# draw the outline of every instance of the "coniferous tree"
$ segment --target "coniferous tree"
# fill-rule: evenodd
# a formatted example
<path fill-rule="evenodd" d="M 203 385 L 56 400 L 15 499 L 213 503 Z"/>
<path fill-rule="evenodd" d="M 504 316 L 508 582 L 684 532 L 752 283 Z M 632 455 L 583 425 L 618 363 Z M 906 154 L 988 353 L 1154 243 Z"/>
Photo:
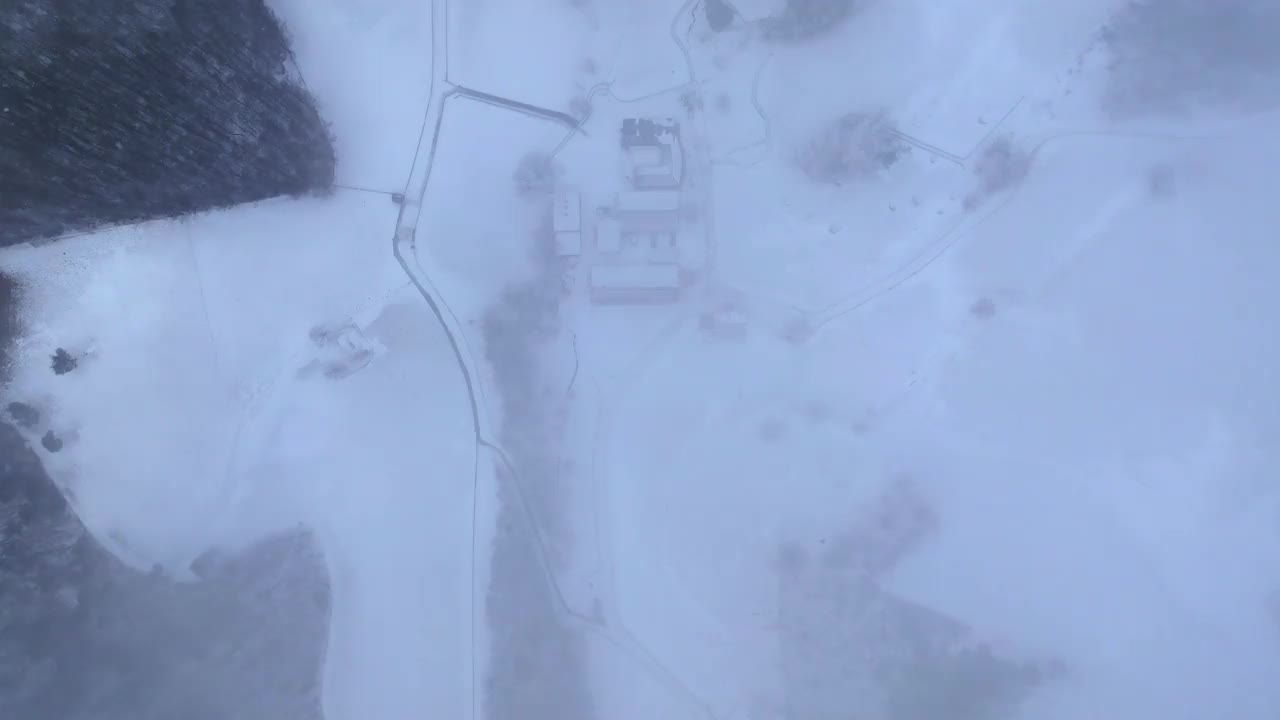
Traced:
<path fill-rule="evenodd" d="M 290 72 L 291 55 L 282 25 L 261 0 L 18 0 L 0 5 L 0 245 L 106 224 L 173 216 L 277 196 L 326 189 L 332 183 L 335 160 L 330 134 L 311 97 Z"/>

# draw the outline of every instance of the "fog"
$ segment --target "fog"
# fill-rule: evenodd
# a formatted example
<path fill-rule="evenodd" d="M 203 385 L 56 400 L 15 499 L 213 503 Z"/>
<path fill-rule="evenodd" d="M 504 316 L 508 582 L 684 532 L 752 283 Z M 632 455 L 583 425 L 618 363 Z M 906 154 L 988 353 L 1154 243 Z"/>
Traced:
<path fill-rule="evenodd" d="M 1280 8 L 1274 0 L 992 1 L 953 7 L 923 0 L 279 0 L 111 2 L 22 0 L 0 11 L 0 718 L 514 719 L 887 720 L 1280 717 L 1280 452 L 1277 207 L 1268 181 L 1280 157 Z"/>

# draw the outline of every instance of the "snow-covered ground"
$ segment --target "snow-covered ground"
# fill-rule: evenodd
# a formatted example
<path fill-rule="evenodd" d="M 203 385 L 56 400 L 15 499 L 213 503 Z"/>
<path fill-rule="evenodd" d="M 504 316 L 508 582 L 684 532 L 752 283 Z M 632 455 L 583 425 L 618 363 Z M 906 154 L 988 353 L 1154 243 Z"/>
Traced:
<path fill-rule="evenodd" d="M 533 4 L 517 0 L 483 0 L 471 2 L 455 2 L 449 5 L 449 80 L 461 86 L 560 111 L 576 111 L 590 87 L 607 82 L 620 97 L 638 97 L 688 81 L 687 70 L 678 48 L 671 42 L 669 26 L 685 0 L 664 0 L 640 3 L 604 2 L 560 2 Z"/>
<path fill-rule="evenodd" d="M 461 86 L 556 110 L 566 111 L 574 94 L 575 79 L 580 75 L 589 76 L 592 69 L 586 65 L 586 41 L 590 26 L 589 18 L 570 3 L 533 4 L 516 0 L 482 0 L 478 2 L 451 2 L 448 8 L 449 36 L 448 61 L 448 80 Z"/>
<path fill-rule="evenodd" d="M 404 192 L 432 88 L 432 2 L 406 2 L 402 0 L 368 0 L 356 3 L 345 0 L 270 0 L 269 4 L 290 30 L 298 67 L 306 86 L 317 98 L 321 115 L 331 124 L 337 155 L 336 184 L 388 192 Z"/>
<path fill-rule="evenodd" d="M 515 174 L 522 158 L 529 153 L 550 154 L 569 132 L 562 124 L 460 96 L 451 96 L 445 101 L 438 145 L 417 223 L 416 255 L 451 306 L 466 319 L 474 322 L 503 288 L 533 273 L 537 229 L 550 212 L 549 200 L 541 195 L 524 199 L 518 195 Z"/>
<path fill-rule="evenodd" d="M 1273 116 L 1116 123 L 1097 109 L 1105 63 L 1090 47 L 1112 0 L 1034 5 L 1003 0 L 951 9 L 927 2 L 877 3 L 810 43 L 766 43 L 751 26 L 710 34 L 698 3 L 559 2 L 535 11 L 513 0 L 488 0 L 449 7 L 450 81 L 571 113 L 598 110 L 557 156 L 568 181 L 602 197 L 616 191 L 613 124 L 631 112 L 677 117 L 688 129 L 716 262 L 679 305 L 593 308 L 578 288 L 561 303 L 558 331 L 538 359 L 563 366 L 529 382 L 568 411 L 560 453 L 567 532 L 547 561 L 559 622 L 589 649 L 589 675 L 602 716 L 760 717 L 802 688 L 786 687 L 779 615 L 779 546 L 813 553 L 857 524 L 892 484 L 908 477 L 937 521 L 928 538 L 877 578 L 878 592 L 930 608 L 1002 652 L 1050 659 L 1060 667 L 1018 710 L 1024 718 L 1277 716 L 1280 655 L 1267 603 L 1279 590 L 1280 500 L 1270 479 L 1278 462 L 1272 277 L 1280 249 L 1266 234 L 1279 220 L 1266 175 L 1280 157 Z M 0 263 L 34 280 L 13 391 L 41 405 L 67 447 L 45 457 L 93 531 L 140 567 L 159 562 L 179 572 L 204 546 L 239 543 L 297 521 L 318 526 L 334 576 L 334 614 L 325 693 L 330 718 L 468 714 L 473 661 L 496 628 L 473 627 L 474 599 L 491 577 L 470 565 L 492 547 L 485 530 L 498 510 L 493 457 L 483 452 L 477 500 L 472 414 L 445 334 L 390 254 L 398 209 L 382 195 L 339 193 L 331 198 L 275 202 L 5 252 Z M 538 271 L 531 254 L 546 198 L 518 198 L 512 174 L 525 152 L 559 148 L 565 127 L 458 95 L 448 99 L 409 263 L 427 276 L 478 359 L 485 314 L 504 291 Z M 281 0 L 276 7 L 293 28 L 300 69 L 339 136 L 339 182 L 397 191 L 407 184 L 432 78 L 428 3 L 326 4 L 324 10 Z M 809 142 L 851 113 L 886 119 L 901 156 L 853 176 L 815 181 L 800 168 Z M 745 339 L 715 339 L 698 330 L 698 314 L 715 299 L 733 299 L 747 318 Z M 85 355 L 78 370 L 54 377 L 47 358 L 58 345 Z M 479 368 L 476 390 L 489 413 L 502 409 L 492 374 Z"/>

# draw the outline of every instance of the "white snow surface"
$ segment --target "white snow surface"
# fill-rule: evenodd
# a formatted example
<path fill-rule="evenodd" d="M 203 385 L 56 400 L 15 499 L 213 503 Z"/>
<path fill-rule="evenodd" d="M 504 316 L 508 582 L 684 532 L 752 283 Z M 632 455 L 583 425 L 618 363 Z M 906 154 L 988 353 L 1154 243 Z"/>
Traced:
<path fill-rule="evenodd" d="M 404 192 L 416 150 L 432 86 L 432 2 L 394 0 L 272 0 L 268 3 L 290 30 L 298 68 L 306 86 L 317 99 L 321 116 L 332 125 L 338 159 L 337 184 L 389 192 Z"/>
<path fill-rule="evenodd" d="M 1035 690 L 1014 716 L 1037 720 L 1119 717 L 1270 719 L 1280 715 L 1278 594 L 1280 424 L 1274 270 L 1280 262 L 1270 175 L 1280 157 L 1275 117 L 1180 118 L 1120 126 L 1097 109 L 1102 62 L 1088 52 L 1093 32 L 1117 3 L 876 3 L 819 41 L 770 47 L 743 28 L 712 36 L 690 3 L 559 2 L 536 11 L 514 0 L 484 0 L 450 7 L 450 80 L 562 111 L 591 87 L 613 82 L 605 113 L 679 116 L 708 186 L 715 264 L 679 307 L 592 309 L 579 294 L 565 301 L 559 351 L 581 385 L 563 455 L 579 469 L 568 495 L 580 558 L 557 570 L 573 610 L 604 616 L 588 633 L 591 681 L 604 716 L 766 717 L 784 701 L 774 557 L 780 542 L 815 550 L 855 522 L 895 478 L 910 477 L 938 520 L 936 531 L 889 571 L 880 589 L 949 616 L 995 647 L 1057 663 L 1066 671 Z M 45 458 L 98 536 L 141 566 L 158 562 L 179 571 L 201 549 L 305 521 L 320 528 L 336 593 L 324 698 L 330 719 L 467 715 L 472 672 L 474 440 L 458 370 L 438 326 L 389 255 L 396 210 L 383 196 L 340 193 L 324 200 L 280 201 L 6 252 L 0 262 L 34 280 L 14 391 L 41 402 L 68 448 Z M 413 32 L 427 2 L 277 3 L 293 30 L 300 68 L 339 135 L 342 181 L 398 190 L 406 180 L 426 99 L 430 31 Z M 421 218 L 416 261 L 437 273 L 470 336 L 487 300 L 528 269 L 522 246 L 538 209 L 511 199 L 510 173 L 521 152 L 557 144 L 562 130 L 511 111 L 451 99 Z M 842 113 L 884 110 L 917 145 L 893 167 L 839 186 L 813 184 L 795 168 L 795 149 Z M 591 125 L 558 156 L 589 202 L 616 190 L 613 129 Z M 1002 136 L 1029 161 L 1026 177 L 982 193 L 974 170 L 985 146 Z M 731 297 L 750 320 L 745 341 L 713 342 L 697 330 L 698 312 Z M 56 345 L 90 353 L 76 372 L 54 378 L 46 359 Z M 693 75 L 703 105 L 691 118 L 678 98 Z M 480 499 L 480 516 L 494 512 L 491 486 Z M 316 344 L 313 327 L 341 340 Z"/>

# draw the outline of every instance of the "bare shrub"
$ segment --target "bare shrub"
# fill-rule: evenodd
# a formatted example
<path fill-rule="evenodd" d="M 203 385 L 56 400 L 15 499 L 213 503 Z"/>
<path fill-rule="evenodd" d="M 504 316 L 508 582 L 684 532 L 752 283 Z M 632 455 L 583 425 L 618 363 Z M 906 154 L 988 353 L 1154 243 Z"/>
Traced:
<path fill-rule="evenodd" d="M 758 429 L 758 435 L 760 440 L 765 443 L 771 444 L 776 443 L 784 438 L 787 433 L 787 426 L 782 420 L 775 418 L 768 418 L 761 423 Z"/>
<path fill-rule="evenodd" d="M 777 548 L 773 563 L 778 572 L 787 577 L 794 577 L 804 570 L 809 561 L 808 552 L 802 545 L 790 542 L 783 543 Z"/>
<path fill-rule="evenodd" d="M 798 345 L 808 341 L 813 336 L 815 329 L 806 317 L 801 316 L 788 320 L 781 329 L 781 335 L 784 340 L 793 344 Z"/>
<path fill-rule="evenodd" d="M 819 182 L 841 184 L 874 175 L 891 167 L 910 151 L 910 147 L 897 133 L 895 125 L 883 112 L 871 113 L 847 113 L 820 131 L 818 135 L 796 153 L 796 162 L 803 173 L 811 179 Z"/>
<path fill-rule="evenodd" d="M 994 301 L 987 297 L 982 297 L 971 304 L 969 311 L 975 317 L 983 320 L 988 319 L 994 316 L 997 309 Z"/>
<path fill-rule="evenodd" d="M 551 193 L 561 175 L 561 168 L 549 154 L 537 151 L 528 153 L 521 158 L 514 172 L 513 177 L 518 194 L 525 197 Z"/>
<path fill-rule="evenodd" d="M 1274 105 L 1280 102 L 1280 85 L 1274 81 L 1280 71 L 1280 5 L 1272 0 L 1133 0 L 1117 11 L 1100 36 L 1110 56 L 1108 85 L 1103 99 L 1106 106 L 1113 114 L 1124 116 L 1185 111 L 1210 105 Z"/>
<path fill-rule="evenodd" d="M 767 19 L 763 23 L 763 34 L 766 39 L 781 42 L 799 42 L 823 35 L 833 30 L 850 17 L 863 4 L 858 0 L 787 0 L 786 8 L 781 14 Z"/>
<path fill-rule="evenodd" d="M 880 578 L 937 529 L 938 517 L 913 482 L 907 476 L 896 479 L 855 524 L 833 542 L 827 549 L 823 562 L 827 568 L 858 573 L 872 579 Z"/>
<path fill-rule="evenodd" d="M 586 94 L 577 94 L 569 101 L 569 114 L 575 118 L 580 124 L 589 118 L 592 112 L 592 106 L 591 101 Z"/>
<path fill-rule="evenodd" d="M 978 188 L 966 197 L 964 203 L 966 210 L 976 208 L 987 196 L 1007 190 L 1019 184 L 1028 174 L 1031 166 L 1031 154 L 1015 145 L 1008 136 L 1001 136 L 986 146 L 978 157 L 974 167 L 974 172 L 979 182 Z"/>

